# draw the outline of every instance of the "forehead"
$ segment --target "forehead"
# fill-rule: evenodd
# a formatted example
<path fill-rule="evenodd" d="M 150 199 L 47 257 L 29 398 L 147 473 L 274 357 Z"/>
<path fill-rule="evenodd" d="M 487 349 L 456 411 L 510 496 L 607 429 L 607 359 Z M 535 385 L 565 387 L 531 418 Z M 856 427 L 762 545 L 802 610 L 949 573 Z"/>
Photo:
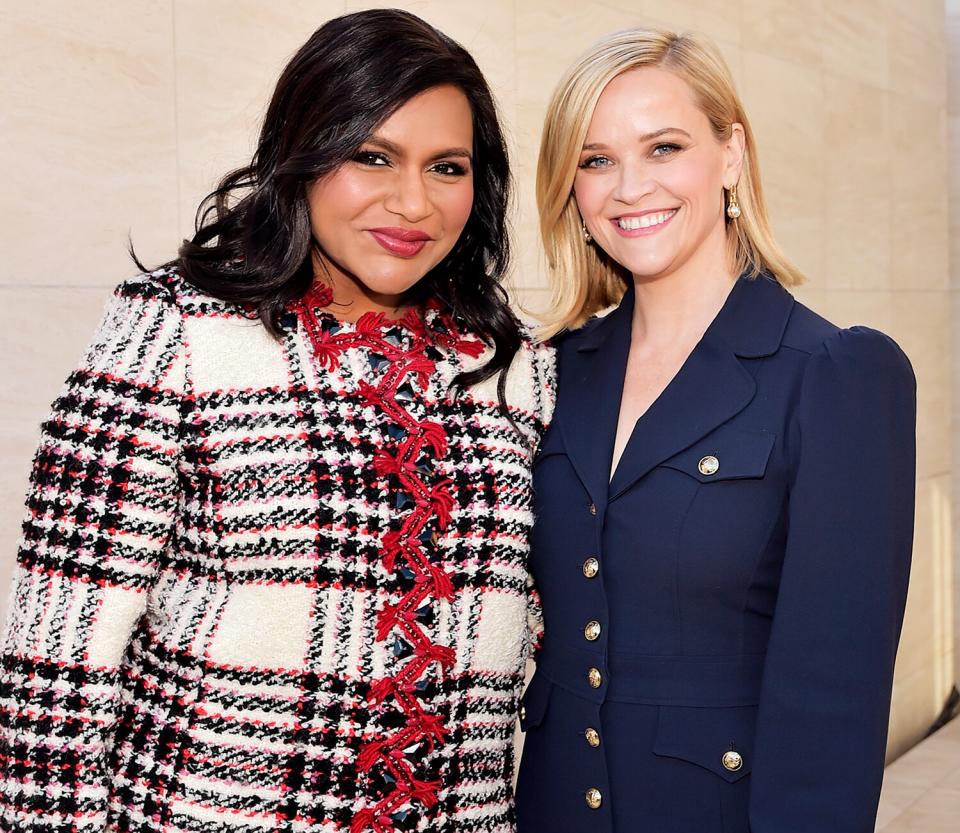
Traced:
<path fill-rule="evenodd" d="M 708 119 L 699 107 L 693 90 L 687 82 L 673 72 L 656 67 L 643 67 L 624 72 L 610 81 L 601 93 L 588 130 L 588 140 L 602 140 L 602 134 L 615 133 L 648 133 L 667 127 L 680 127 L 693 135 L 710 129 Z"/>
<path fill-rule="evenodd" d="M 428 144 L 443 147 L 463 146 L 470 147 L 473 133 L 473 115 L 468 99 L 461 89 L 452 85 L 445 85 L 426 90 L 405 102 L 396 110 L 374 131 L 375 135 L 400 145 L 411 144 Z"/>

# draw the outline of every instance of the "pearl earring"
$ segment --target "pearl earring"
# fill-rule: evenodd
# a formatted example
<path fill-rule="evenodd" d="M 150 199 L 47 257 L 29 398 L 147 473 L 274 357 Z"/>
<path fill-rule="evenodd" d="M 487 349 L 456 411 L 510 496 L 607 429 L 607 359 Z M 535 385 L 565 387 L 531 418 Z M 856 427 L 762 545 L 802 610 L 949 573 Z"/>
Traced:
<path fill-rule="evenodd" d="M 728 199 L 726 209 L 727 218 L 734 220 L 740 217 L 742 212 L 737 200 L 736 185 L 732 185 L 728 191 Z"/>
<path fill-rule="evenodd" d="M 581 224 L 581 228 L 584 240 L 588 244 L 592 242 L 593 240 L 592 236 L 586 227 L 585 223 L 582 219 Z"/>

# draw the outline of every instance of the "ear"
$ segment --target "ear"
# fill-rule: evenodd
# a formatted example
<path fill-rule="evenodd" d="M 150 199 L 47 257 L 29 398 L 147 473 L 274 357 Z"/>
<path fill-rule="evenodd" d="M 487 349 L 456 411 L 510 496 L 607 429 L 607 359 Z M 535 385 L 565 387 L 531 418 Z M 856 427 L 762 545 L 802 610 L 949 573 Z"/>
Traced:
<path fill-rule="evenodd" d="M 729 188 L 739 181 L 743 167 L 745 147 L 745 133 L 741 123 L 736 122 L 731 125 L 731 135 L 725 146 L 724 188 Z"/>

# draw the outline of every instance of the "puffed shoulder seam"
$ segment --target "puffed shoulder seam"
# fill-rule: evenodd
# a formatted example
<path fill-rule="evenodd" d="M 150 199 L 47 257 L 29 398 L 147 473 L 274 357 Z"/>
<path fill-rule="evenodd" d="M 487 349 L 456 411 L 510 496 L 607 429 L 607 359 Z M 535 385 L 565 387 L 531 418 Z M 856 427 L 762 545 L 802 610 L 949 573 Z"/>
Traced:
<path fill-rule="evenodd" d="M 877 330 L 862 326 L 855 326 L 848 329 L 837 329 L 809 352 L 800 380 L 798 405 L 792 412 L 786 434 L 798 467 L 806 438 L 815 437 L 823 431 L 846 430 L 839 427 L 833 417 L 836 411 L 831 405 L 848 405 L 841 410 L 849 416 L 851 401 L 857 402 L 852 411 L 864 416 L 877 407 L 905 414 L 916 409 L 916 380 L 908 358 L 892 338 Z"/>
<path fill-rule="evenodd" d="M 897 374 L 909 379 L 915 390 L 916 380 L 910 360 L 894 339 L 880 331 L 866 326 L 859 325 L 844 329 L 839 329 L 824 340 L 818 349 L 813 351 L 808 362 L 808 369 L 829 359 L 839 370 L 856 373 L 880 373 L 892 383 Z"/>

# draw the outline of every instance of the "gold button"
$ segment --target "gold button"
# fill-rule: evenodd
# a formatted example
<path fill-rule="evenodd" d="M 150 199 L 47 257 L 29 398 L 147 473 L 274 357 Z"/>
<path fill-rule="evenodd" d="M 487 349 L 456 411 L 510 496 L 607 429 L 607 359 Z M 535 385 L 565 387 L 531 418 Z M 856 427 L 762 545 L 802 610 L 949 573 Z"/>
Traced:
<path fill-rule="evenodd" d="M 589 808 L 595 810 L 600 808 L 602 803 L 602 794 L 596 787 L 590 787 L 585 794 L 585 799 Z"/>
<path fill-rule="evenodd" d="M 589 506 L 589 510 L 590 514 L 595 516 L 597 513 L 597 508 L 595 504 L 591 503 Z"/>
<path fill-rule="evenodd" d="M 582 567 L 584 576 L 588 578 L 593 578 L 598 574 L 599 568 L 599 563 L 596 558 L 590 557 L 584 562 Z"/>
<path fill-rule="evenodd" d="M 592 667 L 588 670 L 587 677 L 589 684 L 592 688 L 599 688 L 602 684 L 602 676 L 600 671 L 596 667 Z"/>
<path fill-rule="evenodd" d="M 599 638 L 601 631 L 601 627 L 600 623 L 594 620 L 589 621 L 584 628 L 584 636 L 589 641 L 594 641 Z"/>
<path fill-rule="evenodd" d="M 525 720 L 526 718 L 526 710 L 525 705 L 521 704 L 519 711 L 519 716 L 521 721 Z"/>
<path fill-rule="evenodd" d="M 719 462 L 716 456 L 710 455 L 706 455 L 698 462 L 698 468 L 701 474 L 708 476 L 715 474 L 719 468 Z"/>
<path fill-rule="evenodd" d="M 741 755 L 735 751 L 731 750 L 723 754 L 722 763 L 725 769 L 732 772 L 741 769 L 743 762 Z"/>
<path fill-rule="evenodd" d="M 595 748 L 599 747 L 601 742 L 600 740 L 600 736 L 597 730 L 589 726 L 585 731 L 585 737 L 587 742 L 590 747 Z"/>

